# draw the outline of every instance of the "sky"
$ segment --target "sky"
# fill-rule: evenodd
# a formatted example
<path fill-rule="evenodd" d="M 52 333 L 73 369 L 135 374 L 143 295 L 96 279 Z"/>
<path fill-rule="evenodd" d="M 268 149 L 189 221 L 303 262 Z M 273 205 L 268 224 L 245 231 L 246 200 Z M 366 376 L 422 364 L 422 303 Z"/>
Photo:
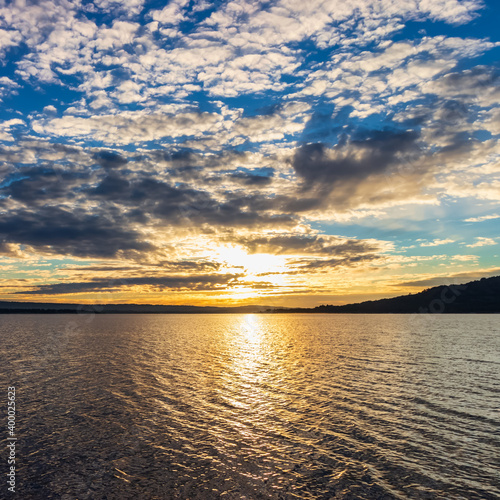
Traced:
<path fill-rule="evenodd" d="M 167 1 L 125 0 L 0 0 L 0 300 L 50 302 L 305 306 L 348 303 L 417 292 L 431 286 L 499 275 L 500 169 L 500 61 L 499 3 L 493 0 L 226 0 L 175 0 Z"/>

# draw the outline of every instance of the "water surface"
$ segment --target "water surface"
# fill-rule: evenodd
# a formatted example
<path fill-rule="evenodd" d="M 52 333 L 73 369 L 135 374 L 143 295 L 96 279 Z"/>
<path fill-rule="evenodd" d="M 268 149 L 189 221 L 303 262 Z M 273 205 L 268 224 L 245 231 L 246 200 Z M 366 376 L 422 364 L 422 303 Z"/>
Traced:
<path fill-rule="evenodd" d="M 17 494 L 24 499 L 320 499 L 499 499 L 500 491 L 500 329 L 497 315 L 279 315 L 6 315 L 0 316 L 2 384 L 17 386 L 18 420 Z M 0 497 L 8 492 L 2 483 Z"/>

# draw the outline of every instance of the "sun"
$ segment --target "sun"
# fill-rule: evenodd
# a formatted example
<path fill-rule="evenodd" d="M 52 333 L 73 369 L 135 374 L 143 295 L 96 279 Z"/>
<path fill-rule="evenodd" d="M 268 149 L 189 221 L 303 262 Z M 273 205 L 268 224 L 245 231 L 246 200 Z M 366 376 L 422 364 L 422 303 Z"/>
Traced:
<path fill-rule="evenodd" d="M 233 269 L 237 268 L 242 269 L 248 277 L 255 277 L 266 273 L 281 272 L 285 271 L 286 259 L 282 256 L 263 253 L 250 254 L 240 247 L 232 245 L 220 247 L 216 250 L 216 255 L 219 261 L 223 262 L 228 269 Z"/>

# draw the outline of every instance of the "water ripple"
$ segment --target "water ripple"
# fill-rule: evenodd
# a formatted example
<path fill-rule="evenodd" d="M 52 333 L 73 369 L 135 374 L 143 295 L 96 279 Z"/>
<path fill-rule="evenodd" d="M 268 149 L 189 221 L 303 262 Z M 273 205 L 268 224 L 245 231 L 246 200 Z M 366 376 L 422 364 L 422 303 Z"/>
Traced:
<path fill-rule="evenodd" d="M 4 316 L 1 330 L 8 333 L 1 356 L 4 386 L 17 384 L 19 412 L 18 487 L 23 499 L 253 499 L 500 499 L 500 338 L 494 334 L 495 316 L 437 316 L 432 328 L 419 331 L 409 316 L 313 315 L 105 316 L 88 321 L 83 317 Z M 70 321 L 77 322 L 70 334 L 64 334 Z"/>

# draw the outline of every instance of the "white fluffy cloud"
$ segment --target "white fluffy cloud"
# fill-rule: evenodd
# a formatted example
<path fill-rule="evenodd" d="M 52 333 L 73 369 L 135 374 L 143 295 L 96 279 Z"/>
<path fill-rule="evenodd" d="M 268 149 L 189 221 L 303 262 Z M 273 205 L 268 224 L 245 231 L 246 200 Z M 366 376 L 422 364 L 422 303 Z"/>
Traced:
<path fill-rule="evenodd" d="M 135 113 L 131 112 L 118 115 L 103 115 L 89 118 L 73 116 L 66 116 L 61 118 L 37 120 L 33 124 L 33 130 L 38 133 L 57 136 L 94 139 L 109 144 L 116 144 L 120 145 L 187 136 L 197 136 L 212 130 L 217 130 L 221 120 L 219 115 L 211 113 L 181 113 L 176 115 Z"/>
<path fill-rule="evenodd" d="M 149 13 L 149 15 L 153 20 L 165 25 L 175 25 L 182 21 L 186 18 L 185 12 L 186 8 L 189 4 L 189 0 L 171 0 L 163 9 L 159 10 L 154 10 Z"/>
<path fill-rule="evenodd" d="M 487 220 L 491 220 L 495 219 L 500 218 L 500 215 L 496 214 L 490 214 L 488 215 L 487 215 L 465 219 L 465 222 L 481 222 Z"/>
<path fill-rule="evenodd" d="M 450 243 L 454 243 L 455 240 L 451 239 L 435 239 L 435 240 L 428 242 L 424 242 L 420 243 L 421 248 L 422 247 L 431 247 L 448 244 Z"/>
<path fill-rule="evenodd" d="M 25 122 L 20 119 L 12 119 L 0 122 L 0 140 L 9 142 L 15 140 L 11 133 L 12 128 L 19 126 L 25 126 Z"/>
<path fill-rule="evenodd" d="M 288 45 L 310 38 L 320 47 L 354 43 L 361 44 L 381 40 L 389 34 L 385 28 L 395 18 L 429 18 L 454 23 L 461 23 L 471 19 L 480 7 L 479 2 L 450 0 L 435 1 L 417 0 L 401 4 L 386 0 L 375 3 L 371 0 L 357 0 L 352 2 L 315 0 L 306 3 L 295 0 L 282 0 L 266 5 L 238 0 L 228 2 L 214 12 L 191 33 L 183 35 L 173 47 L 166 48 L 164 41 L 171 37 L 179 37 L 179 32 L 167 30 L 189 17 L 191 12 L 201 10 L 186 0 L 172 0 L 163 8 L 146 13 L 157 24 L 147 31 L 130 18 L 144 9 L 143 0 L 100 0 L 94 3 L 98 9 L 115 11 L 117 16 L 111 26 L 97 25 L 76 9 L 80 4 L 62 0 L 44 0 L 34 5 L 27 5 L 22 2 L 0 8 L 0 14 L 5 18 L 5 26 L 0 32 L 0 45 L 7 48 L 23 41 L 30 46 L 31 52 L 18 62 L 18 73 L 25 79 L 35 78 L 42 81 L 54 82 L 64 80 L 64 75 L 78 74 L 83 79 L 82 90 L 89 85 L 101 90 L 107 77 L 106 67 L 118 65 L 129 73 L 128 79 L 157 87 L 170 84 L 178 85 L 174 91 L 185 97 L 180 86 L 187 83 L 203 85 L 212 95 L 231 96 L 268 90 L 281 91 L 287 88 L 280 77 L 293 74 L 303 62 L 302 50 Z M 414 56 L 426 47 L 415 48 L 405 41 L 388 46 L 382 54 L 348 58 L 343 64 L 343 70 L 362 68 L 364 72 L 385 68 L 392 70 L 407 57 Z M 394 79 L 393 85 L 417 83 L 415 75 L 433 76 L 441 63 L 436 57 L 436 66 L 412 63 Z M 109 97 L 121 103 L 138 102 L 137 95 L 118 93 Z M 469 42 L 456 50 L 474 52 L 473 43 Z M 161 26 L 162 38 L 154 34 Z M 446 38 L 441 44 L 452 44 Z M 319 79 L 314 85 L 322 87 Z M 105 66 L 97 71 L 98 64 Z M 394 30 L 402 27 L 396 23 Z"/>
<path fill-rule="evenodd" d="M 497 243 L 494 239 L 486 237 L 477 237 L 475 243 L 466 245 L 466 246 L 470 248 L 474 248 L 486 246 L 496 245 Z"/>

